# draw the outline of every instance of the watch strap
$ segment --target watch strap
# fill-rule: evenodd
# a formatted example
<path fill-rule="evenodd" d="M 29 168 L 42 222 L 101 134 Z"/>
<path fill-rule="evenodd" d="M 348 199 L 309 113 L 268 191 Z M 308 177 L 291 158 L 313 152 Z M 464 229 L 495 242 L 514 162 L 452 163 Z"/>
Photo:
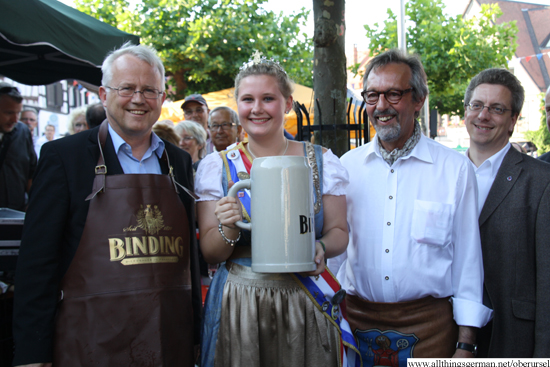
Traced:
<path fill-rule="evenodd" d="M 456 347 L 456 349 L 460 349 L 468 351 L 474 354 L 475 355 L 477 355 L 477 344 L 470 344 L 459 342 L 457 342 Z"/>

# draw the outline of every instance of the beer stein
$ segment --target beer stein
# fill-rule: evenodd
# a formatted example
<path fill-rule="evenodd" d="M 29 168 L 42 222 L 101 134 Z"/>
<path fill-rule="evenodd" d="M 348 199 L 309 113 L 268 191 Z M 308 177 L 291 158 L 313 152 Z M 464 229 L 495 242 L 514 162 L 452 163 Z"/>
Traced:
<path fill-rule="evenodd" d="M 247 189 L 251 191 L 251 223 L 237 222 L 238 227 L 251 231 L 252 241 L 252 271 L 263 273 L 281 273 L 314 271 L 317 267 L 314 261 L 315 246 L 314 207 L 312 170 L 308 164 L 306 157 L 292 156 L 275 156 L 254 159 L 249 179 L 239 181 L 228 191 L 228 196 L 235 197 L 240 190 Z"/>

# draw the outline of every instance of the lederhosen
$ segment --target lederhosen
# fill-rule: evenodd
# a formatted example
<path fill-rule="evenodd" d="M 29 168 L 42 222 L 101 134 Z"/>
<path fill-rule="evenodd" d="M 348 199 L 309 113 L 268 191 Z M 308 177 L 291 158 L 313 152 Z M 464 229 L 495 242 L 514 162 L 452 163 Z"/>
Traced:
<path fill-rule="evenodd" d="M 189 245 L 190 238 L 187 213 L 178 195 L 176 185 L 165 150 L 162 156 L 160 164 L 167 164 L 171 175 L 134 174 L 106 175 L 103 152 L 108 130 L 107 122 L 103 122 L 98 135 L 100 153 L 92 192 L 86 200 L 91 200 L 84 230 L 75 255 L 61 282 L 61 299 L 56 317 L 54 352 L 54 366 L 193 366 L 193 321 Z"/>

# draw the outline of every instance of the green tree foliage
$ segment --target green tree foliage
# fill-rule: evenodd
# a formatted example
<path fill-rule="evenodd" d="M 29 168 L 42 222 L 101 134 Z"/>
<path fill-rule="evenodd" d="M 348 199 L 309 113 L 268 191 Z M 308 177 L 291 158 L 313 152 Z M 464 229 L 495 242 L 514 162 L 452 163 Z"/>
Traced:
<path fill-rule="evenodd" d="M 537 147 L 537 152 L 539 156 L 549 151 L 550 151 L 550 133 L 547 126 L 546 121 L 545 98 L 545 95 L 543 92 L 540 96 L 541 103 L 540 106 L 542 112 L 541 115 L 541 119 L 539 129 L 535 131 L 528 131 L 524 133 L 525 138 L 533 142 Z"/>
<path fill-rule="evenodd" d="M 443 11 L 445 7 L 442 0 L 410 0 L 406 3 L 407 29 L 407 50 L 420 56 L 427 74 L 430 93 L 430 108 L 437 108 L 440 114 L 461 114 L 463 110 L 463 98 L 465 90 L 471 78 L 484 69 L 492 67 L 507 67 L 507 59 L 511 59 L 516 49 L 516 37 L 517 29 L 515 21 L 499 25 L 494 22 L 502 13 L 497 4 L 483 5 L 481 12 L 477 17 L 466 20 L 460 15 L 453 17 L 446 16 Z M 365 25 L 370 43 L 369 48 L 374 55 L 388 49 L 397 47 L 397 24 L 396 15 L 388 8 L 389 19 L 381 26 L 377 23 L 372 26 Z"/>
<path fill-rule="evenodd" d="M 91 15 L 124 31 L 139 35 L 143 44 L 151 45 L 157 49 L 163 61 L 168 75 L 172 77 L 169 83 L 175 88 L 176 92 L 173 97 L 180 98 L 192 93 L 203 93 L 233 87 L 234 78 L 242 64 L 257 50 L 268 56 L 279 60 L 287 72 L 297 83 L 312 86 L 312 64 L 313 52 L 311 40 L 299 28 L 304 26 L 308 11 L 304 10 L 289 16 L 278 15 L 261 7 L 267 0 L 143 0 L 131 3 L 126 0 L 76 0 L 77 9 Z"/>

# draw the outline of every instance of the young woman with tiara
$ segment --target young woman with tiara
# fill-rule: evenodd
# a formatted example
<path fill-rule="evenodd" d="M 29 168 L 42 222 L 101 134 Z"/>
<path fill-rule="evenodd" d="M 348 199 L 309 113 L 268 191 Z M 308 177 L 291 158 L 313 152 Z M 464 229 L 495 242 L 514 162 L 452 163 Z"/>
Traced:
<path fill-rule="evenodd" d="M 203 256 L 210 264 L 221 263 L 210 287 L 206 300 L 201 346 L 201 366 L 263 367 L 276 366 L 336 366 L 345 364 L 346 357 L 343 351 L 354 343 L 346 333 L 339 306 L 343 292 L 334 278 L 325 267 L 325 259 L 344 253 L 348 242 L 345 190 L 348 183 L 348 174 L 332 151 L 308 143 L 289 141 L 283 134 L 285 114 L 289 112 L 293 103 L 292 93 L 293 85 L 287 74 L 277 62 L 267 59 L 256 52 L 253 59 L 243 65 L 234 83 L 240 123 L 248 135 L 248 140 L 230 147 L 224 152 L 210 154 L 203 159 L 196 175 L 196 192 L 200 197 L 197 206 L 197 211 Z M 316 270 L 307 274 L 268 274 L 252 272 L 250 233 L 236 227 L 234 223 L 245 218 L 249 211 L 242 209 L 236 198 L 226 197 L 228 188 L 241 177 L 246 177 L 255 157 L 284 156 L 307 156 L 317 179 L 314 183 L 316 236 Z M 315 299 L 315 282 L 329 282 L 335 290 L 325 299 Z"/>

